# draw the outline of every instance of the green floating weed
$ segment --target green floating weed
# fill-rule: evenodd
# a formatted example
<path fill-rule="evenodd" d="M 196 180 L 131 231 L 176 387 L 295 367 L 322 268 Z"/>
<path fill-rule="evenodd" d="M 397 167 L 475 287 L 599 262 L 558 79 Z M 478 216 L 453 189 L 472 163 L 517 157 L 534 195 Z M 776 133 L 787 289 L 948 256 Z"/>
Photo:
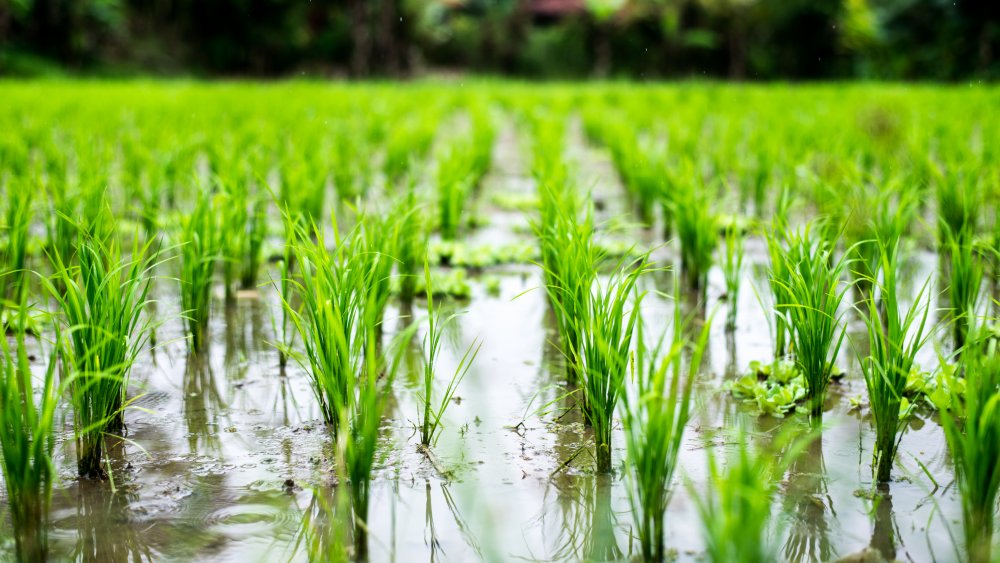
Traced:
<path fill-rule="evenodd" d="M 134 255 L 130 258 L 123 255 L 117 240 L 102 241 L 82 234 L 77 247 L 77 267 L 59 267 L 52 280 L 43 279 L 43 283 L 58 304 L 66 325 L 61 350 L 64 364 L 71 374 L 70 397 L 73 407 L 78 446 L 78 469 L 81 476 L 98 477 L 103 475 L 101 466 L 105 434 L 121 431 L 131 368 L 150 335 L 150 323 L 142 315 L 147 304 L 152 271 L 158 254 L 138 244 L 138 234 L 132 246 Z"/>
<path fill-rule="evenodd" d="M 834 364 L 844 339 L 846 332 L 840 321 L 842 314 L 839 309 L 849 286 L 841 281 L 847 262 L 846 258 L 835 259 L 832 246 L 826 241 L 812 237 L 810 229 L 789 235 L 788 249 L 779 253 L 772 265 L 771 278 L 773 284 L 780 288 L 780 301 L 776 302 L 777 311 L 790 331 L 790 338 L 795 359 L 804 374 L 809 398 L 811 402 L 811 416 L 821 416 L 827 390 L 834 368 Z"/>
<path fill-rule="evenodd" d="M 926 330 L 929 307 L 928 280 L 917 294 L 913 304 L 903 316 L 901 310 L 897 284 L 896 239 L 891 242 L 879 241 L 881 260 L 877 272 L 881 273 L 881 284 L 876 278 L 869 281 L 879 291 L 878 300 L 873 290 L 865 298 L 864 318 L 868 331 L 869 355 L 859 359 L 870 398 L 870 408 L 875 423 L 876 439 L 872 469 L 876 480 L 881 483 L 888 482 L 899 441 L 906 426 L 900 415 L 908 379 L 914 367 L 916 355 L 933 332 Z"/>
<path fill-rule="evenodd" d="M 52 488 L 55 476 L 52 458 L 55 445 L 55 413 L 63 389 L 56 381 L 56 355 L 52 357 L 40 385 L 34 380 L 25 344 L 25 335 L 22 328 L 16 331 L 13 350 L 7 337 L 0 339 L 0 460 L 14 536 L 17 561 L 42 562 L 48 559 L 48 527 Z M 23 318 L 16 326 L 24 327 L 27 321 Z"/>
<path fill-rule="evenodd" d="M 626 444 L 626 461 L 629 501 L 644 561 L 661 561 L 667 558 L 664 542 L 664 526 L 672 479 L 678 464 L 678 455 L 690 413 L 690 405 L 693 386 L 707 342 L 710 323 L 705 323 L 697 341 L 691 343 L 684 339 L 678 312 L 675 318 L 673 342 L 665 354 L 660 354 L 660 348 L 651 351 L 644 346 L 641 324 L 638 332 L 634 371 L 635 389 L 622 389 L 622 422 Z M 684 374 L 682 355 L 686 348 L 691 348 L 691 356 Z"/>

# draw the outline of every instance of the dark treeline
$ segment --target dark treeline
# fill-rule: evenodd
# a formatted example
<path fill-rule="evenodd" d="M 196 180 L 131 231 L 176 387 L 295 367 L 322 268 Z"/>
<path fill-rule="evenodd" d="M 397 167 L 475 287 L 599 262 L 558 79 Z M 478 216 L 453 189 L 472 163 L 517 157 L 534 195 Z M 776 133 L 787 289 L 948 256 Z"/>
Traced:
<path fill-rule="evenodd" d="M 649 78 L 697 76 L 760 79 L 882 78 L 889 79 L 990 79 L 1000 76 L 1000 1 L 985 0 L 0 0 L 0 74 L 28 75 L 62 71 L 110 74 L 144 73 L 207 76 L 284 76 L 303 73 L 312 76 L 397 77 L 444 69 L 532 77 L 568 78 L 594 76 Z"/>

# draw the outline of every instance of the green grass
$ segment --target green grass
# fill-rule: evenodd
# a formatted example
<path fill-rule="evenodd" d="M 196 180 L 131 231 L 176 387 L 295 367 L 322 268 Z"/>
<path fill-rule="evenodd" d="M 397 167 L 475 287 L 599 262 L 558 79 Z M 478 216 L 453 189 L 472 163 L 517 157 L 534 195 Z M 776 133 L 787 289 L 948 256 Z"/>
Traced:
<path fill-rule="evenodd" d="M 780 289 L 779 300 L 774 304 L 788 329 L 795 360 L 805 376 L 811 416 L 821 416 L 832 371 L 846 333 L 841 321 L 842 313 L 839 309 L 850 286 L 841 280 L 848 263 L 846 257 L 836 258 L 832 247 L 825 239 L 816 237 L 810 227 L 788 235 L 787 248 L 780 251 L 772 263 L 771 280 Z"/>
<path fill-rule="evenodd" d="M 897 239 L 878 241 L 880 259 L 875 274 L 881 274 L 881 281 L 874 277 L 868 281 L 873 288 L 865 297 L 862 312 L 868 334 L 868 356 L 859 358 L 868 391 L 870 408 L 876 431 L 872 468 L 875 480 L 880 483 L 888 483 L 900 439 L 907 426 L 908 413 L 901 412 L 901 405 L 909 374 L 914 367 L 917 354 L 933 333 L 926 323 L 930 306 L 929 279 L 920 289 L 908 310 L 903 312 L 898 288 Z"/>
<path fill-rule="evenodd" d="M 180 255 L 180 288 L 182 313 L 185 318 L 189 347 L 195 353 L 203 351 L 207 344 L 215 266 L 222 253 L 219 229 L 215 216 L 217 207 L 208 193 L 200 195 L 192 212 L 180 219 L 180 230 L 178 244 Z"/>
<path fill-rule="evenodd" d="M 626 445 L 626 480 L 633 519 L 642 557 L 647 561 L 660 561 L 669 558 L 664 543 L 665 523 L 673 476 L 679 464 L 678 457 L 686 426 L 690 417 L 693 385 L 701 365 L 701 360 L 707 345 L 710 323 L 705 323 L 696 341 L 690 342 L 684 336 L 678 306 L 674 321 L 673 340 L 668 350 L 662 354 L 660 347 L 650 350 L 644 345 L 641 324 L 638 330 L 636 360 L 633 372 L 634 390 L 627 384 L 622 392 L 622 422 Z M 686 350 L 690 352 L 690 358 L 683 357 Z"/>
<path fill-rule="evenodd" d="M 64 388 L 56 380 L 56 355 L 52 356 L 41 382 L 33 376 L 23 329 L 15 332 L 13 345 L 7 338 L 0 339 L 0 455 L 0 467 L 5 485 L 5 498 L 14 532 L 15 552 L 18 561 L 35 563 L 48 560 L 48 542 L 49 512 L 56 473 L 52 460 L 56 441 L 56 411 Z M 23 319 L 15 326 L 24 327 L 28 322 Z"/>
<path fill-rule="evenodd" d="M 991 562 L 994 525 L 1000 491 L 1000 389 L 1000 351 L 995 338 L 988 338 L 976 328 L 971 332 L 961 358 L 960 366 L 965 376 L 965 395 L 953 388 L 949 402 L 941 403 L 942 423 L 954 465 L 962 506 L 962 519 L 967 555 L 971 563 L 987 563 Z"/>
<path fill-rule="evenodd" d="M 140 245 L 137 236 L 132 245 L 133 255 L 124 254 L 118 241 L 114 239 L 103 241 L 81 234 L 77 247 L 77 263 L 69 267 L 59 264 L 52 280 L 42 280 L 59 309 L 65 326 L 61 333 L 61 358 L 72 379 L 69 389 L 77 438 L 79 475 L 93 478 L 103 476 L 102 460 L 106 435 L 124 430 L 123 412 L 128 402 L 126 397 L 132 365 L 149 339 L 151 324 L 143 312 L 149 301 L 150 281 L 158 253 Z"/>

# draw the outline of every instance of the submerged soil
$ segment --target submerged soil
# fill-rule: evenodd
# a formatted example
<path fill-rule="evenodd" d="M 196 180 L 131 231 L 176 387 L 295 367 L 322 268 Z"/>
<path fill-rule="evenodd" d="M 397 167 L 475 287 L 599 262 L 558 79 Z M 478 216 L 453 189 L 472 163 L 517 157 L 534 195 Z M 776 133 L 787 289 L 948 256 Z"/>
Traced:
<path fill-rule="evenodd" d="M 269 561 L 306 558 L 295 543 L 303 514 L 318 497 L 329 496 L 335 477 L 331 469 L 331 441 L 312 396 L 306 373 L 294 364 L 281 371 L 272 326 L 280 305 L 270 286 L 242 294 L 229 306 L 217 298 L 208 350 L 198 360 L 187 356 L 176 284 L 165 271 L 156 283 L 156 347 L 143 354 L 132 373 L 134 406 L 126 415 L 128 441 L 110 452 L 114 484 L 76 480 L 73 442 L 67 438 L 59 448 L 59 475 L 50 525 L 54 557 L 95 561 L 156 560 Z M 401 374 L 384 421 L 382 455 L 374 475 L 369 530 L 372 561 L 625 559 L 636 552 L 621 461 L 625 442 L 619 432 L 614 438 L 616 471 L 612 477 L 594 476 L 589 436 L 575 412 L 565 411 L 573 401 L 558 362 L 554 326 L 536 265 L 492 267 L 485 273 L 500 278 L 498 293 L 474 282 L 471 299 L 448 305 L 464 312 L 450 328 L 440 374 L 450 373 L 466 349 L 479 338 L 484 346 L 446 414 L 446 427 L 432 462 L 416 448 L 417 375 Z M 870 464 L 875 433 L 865 411 L 851 410 L 848 398 L 866 393 L 849 345 L 841 361 L 848 375 L 832 388 L 822 436 L 783 477 L 774 502 L 774 535 L 784 557 L 794 561 L 832 560 L 876 549 L 884 558 L 918 561 L 957 559 L 952 533 L 958 534 L 958 497 L 942 431 L 930 412 L 917 412 L 903 438 L 889 495 L 873 501 Z M 736 332 L 724 331 L 721 272 L 713 270 L 703 311 L 717 312 L 704 371 L 695 388 L 695 414 L 687 429 L 667 520 L 666 543 L 681 560 L 696 560 L 702 551 L 698 513 L 692 498 L 705 481 L 707 449 L 724 452 L 733 446 L 719 430 L 743 424 L 762 441 L 786 426 L 808 428 L 798 414 L 782 420 L 758 416 L 751 407 L 723 390 L 723 382 L 755 360 L 771 360 L 767 321 L 753 289 L 764 290 L 762 241 L 750 240 Z M 534 188 L 512 127 L 501 131 L 492 169 L 478 195 L 478 208 L 491 222 L 469 235 L 469 242 L 530 241 L 525 214 L 492 206 L 490 192 L 532 194 Z M 605 152 L 585 145 L 577 126 L 569 151 L 583 186 L 591 186 L 603 221 L 628 211 L 621 189 Z M 649 339 L 669 329 L 675 305 L 697 311 L 698 305 L 672 302 L 670 274 L 648 276 L 644 309 Z M 392 307 L 386 317 L 393 328 L 425 314 L 419 304 L 411 312 Z M 626 229 L 641 244 L 660 245 L 659 229 Z M 916 281 L 937 267 L 932 254 L 919 255 L 914 263 Z M 675 247 L 665 243 L 653 255 L 669 264 L 676 259 Z M 848 312 L 853 338 L 861 336 L 856 315 Z M 63 437 L 72 436 L 69 414 L 65 414 Z"/>

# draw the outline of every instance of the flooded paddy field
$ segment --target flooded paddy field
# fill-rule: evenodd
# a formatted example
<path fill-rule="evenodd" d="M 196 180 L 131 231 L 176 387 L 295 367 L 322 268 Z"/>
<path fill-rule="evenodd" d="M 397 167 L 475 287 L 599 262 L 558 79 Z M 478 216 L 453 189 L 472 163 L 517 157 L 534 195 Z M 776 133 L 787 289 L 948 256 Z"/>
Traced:
<path fill-rule="evenodd" d="M 349 558 L 379 561 L 621 561 L 646 559 L 634 518 L 633 474 L 621 404 L 613 413 L 610 444 L 611 471 L 601 472 L 595 459 L 594 431 L 582 407 L 586 391 L 567 372 L 558 316 L 537 241 L 537 203 L 548 177 L 537 172 L 537 133 L 526 116 L 549 112 L 564 124 L 561 151 L 567 173 L 592 214 L 593 238 L 617 257 L 648 253 L 649 271 L 635 282 L 643 328 L 632 340 L 623 386 L 635 386 L 639 338 L 650 348 L 681 331 L 689 343 L 708 325 L 701 362 L 691 378 L 690 416 L 683 425 L 662 531 L 666 560 L 701 561 L 715 558 L 706 545 L 706 493 L 717 471 L 742 450 L 779 452 L 793 438 L 799 451 L 773 474 L 762 540 L 776 559 L 788 561 L 961 561 L 969 558 L 963 537 L 962 495 L 938 404 L 909 389 L 890 480 L 881 482 L 872 475 L 876 435 L 862 363 L 871 352 L 863 293 L 853 284 L 838 307 L 845 342 L 830 359 L 836 368 L 816 418 L 801 395 L 786 404 L 745 388 L 766 378 L 757 366 L 774 364 L 773 256 L 768 238 L 770 217 L 718 184 L 718 237 L 702 288 L 692 292 L 682 277 L 685 242 L 657 207 L 650 222 L 639 219 L 641 198 L 620 171 L 613 149 L 587 132 L 588 115 L 630 95 L 621 89 L 574 99 L 572 89 L 544 92 L 519 107 L 517 86 L 502 99 L 485 87 L 425 109 L 441 129 L 406 172 L 425 214 L 442 214 L 438 192 L 449 135 L 469 135 L 465 109 L 485 107 L 494 133 L 489 139 L 487 168 L 465 200 L 457 237 L 444 237 L 441 218 L 428 221 L 427 253 L 452 254 L 429 265 L 427 277 L 452 281 L 432 302 L 447 318 L 434 368 L 437 394 L 455 380 L 434 441 L 421 446 L 429 307 L 426 295 L 404 300 L 395 290 L 384 306 L 379 343 L 385 356 L 398 352 L 398 369 L 382 394 L 366 517 L 344 517 L 344 451 L 318 399 L 303 332 L 285 314 L 302 303 L 302 295 L 282 290 L 284 239 L 281 198 L 295 199 L 278 187 L 291 181 L 278 164 L 247 180 L 261 195 L 270 186 L 259 272 L 250 287 L 231 290 L 222 271 L 226 256 L 213 267 L 204 344 L 194 351 L 186 302 L 183 229 L 168 206 L 187 214 L 191 190 L 177 190 L 177 202 L 165 205 L 148 234 L 136 207 L 118 198 L 128 177 L 127 133 L 109 134 L 108 211 L 119 215 L 118 231 L 130 253 L 153 232 L 163 253 L 149 271 L 150 286 L 141 316 L 150 323 L 128 372 L 122 432 L 107 431 L 100 478 L 81 477 L 74 406 L 66 399 L 55 410 L 51 503 L 45 521 L 49 561 L 301 561 Z M 899 294 L 905 309 L 926 303 L 928 334 L 915 359 L 926 380 L 956 360 L 950 287 L 953 271 L 935 248 L 934 206 L 919 209 L 900 246 Z M 347 160 L 371 153 L 373 171 L 362 171 L 358 198 L 341 197 L 333 179 L 318 183 L 325 198 L 316 221 L 328 233 L 349 231 L 364 220 L 356 211 L 364 200 L 383 206 L 402 198 L 382 171 L 389 133 Z M 213 166 L 213 143 L 247 148 L 278 129 L 259 117 L 247 142 L 224 134 L 196 143 L 187 182 L 208 189 L 228 168 Z M 18 340 L 9 327 L 8 345 L 28 349 L 35 378 L 44 376 L 57 340 L 51 319 L 37 315 L 28 339 Z M 52 274 L 47 196 L 37 196 L 28 267 L 39 278 Z M 740 94 L 707 89 L 666 93 L 675 102 L 690 96 L 707 117 L 706 137 L 718 125 L 708 108 L 714 95 L 731 105 Z M 0 490 L 0 559 L 19 559 L 6 488 Z M 740 232 L 739 295 L 733 297 L 723 258 L 726 229 Z M 788 224 L 808 225 L 825 209 L 800 184 Z M 984 251 L 976 302 L 981 318 L 993 317 L 990 259 Z M 37 311 L 59 311 L 56 301 L 35 277 L 26 282 L 29 305 Z M 835 103 L 838 93 L 820 90 L 818 103 L 783 94 L 814 111 L 797 117 L 808 124 Z M 7 203 L 21 188 L 13 148 L 2 159 Z M 27 138 L 62 137 L 58 124 L 32 127 L 5 115 Z M 414 106 L 377 89 L 371 94 L 408 109 L 397 114 L 371 102 L 380 115 L 417 116 Z M 768 181 L 766 207 L 801 169 Z M 615 281 L 613 257 L 595 268 L 598 287 Z M 465 266 L 459 252 L 475 262 L 478 251 L 519 255 Z M 140 106 L 114 127 L 137 127 L 150 109 Z M 61 155 L 65 145 L 50 149 L 26 142 L 25 154 Z M 70 116 L 67 131 L 86 132 L 91 121 Z M 877 91 L 847 96 L 882 95 L 882 109 L 902 93 Z M 317 87 L 306 96 L 322 112 L 324 91 Z M 450 378 L 478 347 L 465 375 Z M 870 155 L 888 153 L 877 134 Z M 319 131 L 334 129 L 343 115 L 322 122 Z M 16 307 L 6 306 L 4 322 L 13 327 Z M 332 234 L 316 243 L 335 249 L 339 240 Z M 53 115 L 71 115 L 73 104 L 65 101 Z M 225 122 L 257 114 L 243 107 Z M 84 174 L 69 156 L 70 179 Z M 988 134 L 962 113 L 974 135 Z M 346 140 L 321 138 L 324 151 Z M 251 156 L 234 149 L 229 164 Z M 850 253 L 848 241 L 841 241 L 836 255 Z M 982 233 L 995 219 L 983 212 Z M 687 344 L 678 363 L 692 362 Z M 756 122 L 748 116 L 727 132 Z M 995 161 L 983 173 L 996 180 Z M 982 183 L 983 198 L 998 186 Z M 720 122 L 743 114 L 726 111 Z M 358 106 L 364 93 L 348 94 Z M 223 217 L 226 203 L 210 212 Z M 869 174 L 891 176 L 889 167 Z"/>

